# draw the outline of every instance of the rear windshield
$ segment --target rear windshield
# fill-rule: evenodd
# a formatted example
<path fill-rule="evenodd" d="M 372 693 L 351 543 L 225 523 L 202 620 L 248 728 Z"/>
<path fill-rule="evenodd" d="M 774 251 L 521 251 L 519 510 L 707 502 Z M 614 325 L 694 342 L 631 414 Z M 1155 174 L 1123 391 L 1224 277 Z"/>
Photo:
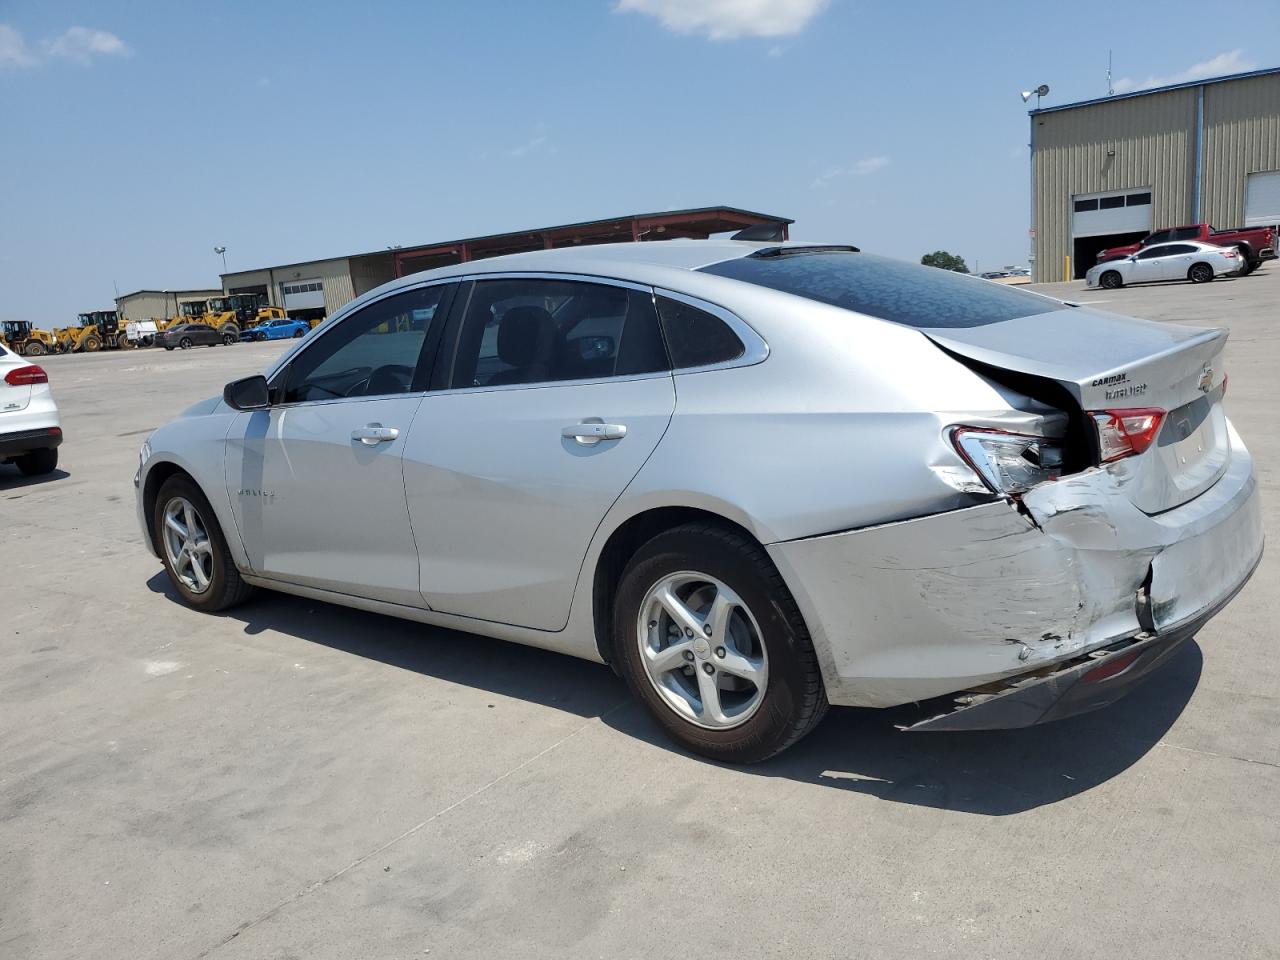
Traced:
<path fill-rule="evenodd" d="M 975 327 L 1063 309 L 1060 302 L 1029 292 L 934 267 L 918 265 L 863 253 L 831 252 L 763 256 L 753 255 L 702 267 L 701 272 L 743 281 L 866 314 L 870 316 L 917 328 L 960 328 Z"/>

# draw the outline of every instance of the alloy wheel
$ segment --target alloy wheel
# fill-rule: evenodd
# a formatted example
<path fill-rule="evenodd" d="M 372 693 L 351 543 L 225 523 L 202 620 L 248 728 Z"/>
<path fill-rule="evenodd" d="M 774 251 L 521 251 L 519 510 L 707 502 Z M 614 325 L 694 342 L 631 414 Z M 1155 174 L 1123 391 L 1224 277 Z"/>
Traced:
<path fill-rule="evenodd" d="M 665 577 L 650 588 L 640 608 L 637 624 L 637 640 L 646 675 L 664 702 L 682 718 L 705 729 L 720 730 L 736 727 L 750 719 L 762 704 L 769 679 L 767 655 L 758 623 L 743 600 L 722 581 L 700 572 L 682 571 Z"/>
<path fill-rule="evenodd" d="M 201 594 L 209 589 L 213 574 L 213 557 L 212 546 L 207 528 L 195 507 L 186 498 L 176 497 L 167 502 L 164 512 L 163 540 L 168 561 L 174 574 L 184 587 L 195 594 Z"/>

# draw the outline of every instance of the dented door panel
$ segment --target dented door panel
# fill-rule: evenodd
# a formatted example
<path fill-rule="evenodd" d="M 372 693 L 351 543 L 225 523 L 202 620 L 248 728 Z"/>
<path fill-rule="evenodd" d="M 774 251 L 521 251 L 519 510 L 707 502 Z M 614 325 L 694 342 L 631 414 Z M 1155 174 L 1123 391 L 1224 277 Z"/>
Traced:
<path fill-rule="evenodd" d="M 954 693 L 1056 664 L 1142 632 L 1137 599 L 1150 574 L 1150 608 L 1158 634 L 1211 609 L 1248 579 L 1263 549 L 1252 458 L 1228 423 L 1232 456 L 1224 474 L 1208 493 L 1153 518 L 1131 501 L 1119 467 L 1099 468 L 1033 488 L 1019 504 L 1007 500 L 921 518 L 820 537 L 774 544 L 769 549 L 810 624 L 832 703 L 883 707 Z"/>

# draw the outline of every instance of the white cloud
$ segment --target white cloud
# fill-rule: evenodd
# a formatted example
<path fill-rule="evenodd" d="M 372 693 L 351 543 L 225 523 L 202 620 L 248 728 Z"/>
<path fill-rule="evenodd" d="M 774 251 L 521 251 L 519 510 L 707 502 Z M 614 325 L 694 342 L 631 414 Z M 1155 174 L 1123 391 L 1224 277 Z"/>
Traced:
<path fill-rule="evenodd" d="M 1141 81 L 1136 81 L 1129 77 L 1120 78 L 1113 83 L 1112 87 L 1117 94 L 1209 78 L 1224 75 L 1249 71 L 1256 68 L 1257 64 L 1244 56 L 1243 50 L 1237 49 L 1219 54 L 1205 61 L 1195 64 L 1180 72 L 1163 76 L 1152 75 Z"/>
<path fill-rule="evenodd" d="M 51 41 L 46 41 L 44 47 L 47 54 L 52 57 L 63 57 L 87 64 L 96 56 L 130 56 L 133 52 L 116 34 L 107 31 L 79 26 L 72 26 L 64 33 Z"/>
<path fill-rule="evenodd" d="M 46 58 L 62 58 L 85 64 L 90 63 L 95 56 L 132 56 L 132 50 L 115 34 L 107 31 L 73 25 L 58 37 L 44 40 L 39 44 L 39 54 L 27 45 L 21 33 L 7 24 L 0 24 L 0 67 L 30 67 L 38 65 Z"/>
<path fill-rule="evenodd" d="M 831 0 L 616 0 L 615 12 L 637 12 L 655 17 L 668 29 L 680 34 L 705 33 L 711 40 L 730 40 L 745 36 L 774 37 L 798 34 L 815 17 L 827 7 Z"/>
<path fill-rule="evenodd" d="M 0 68 L 16 68 L 33 66 L 39 61 L 28 47 L 21 33 L 7 24 L 0 24 Z"/>
<path fill-rule="evenodd" d="M 864 176 L 876 173 L 890 165 L 891 157 L 881 155 L 861 159 L 848 167 L 829 167 L 813 180 L 810 185 L 811 189 L 819 189 L 824 188 L 837 179 L 850 176 Z"/>

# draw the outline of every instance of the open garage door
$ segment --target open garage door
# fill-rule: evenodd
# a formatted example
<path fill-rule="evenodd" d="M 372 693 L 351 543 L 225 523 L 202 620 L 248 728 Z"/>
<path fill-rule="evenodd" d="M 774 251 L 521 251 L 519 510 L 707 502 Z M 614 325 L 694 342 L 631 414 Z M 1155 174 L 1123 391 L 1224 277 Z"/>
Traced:
<path fill-rule="evenodd" d="M 1245 226 L 1270 226 L 1280 224 L 1280 171 L 1249 173 L 1247 180 L 1245 222 Z"/>
<path fill-rule="evenodd" d="M 1111 247 L 1136 243 L 1152 231 L 1152 196 L 1150 188 L 1072 196 L 1072 272 L 1075 279 L 1083 278 L 1088 269 L 1093 266 L 1100 251 Z"/>

